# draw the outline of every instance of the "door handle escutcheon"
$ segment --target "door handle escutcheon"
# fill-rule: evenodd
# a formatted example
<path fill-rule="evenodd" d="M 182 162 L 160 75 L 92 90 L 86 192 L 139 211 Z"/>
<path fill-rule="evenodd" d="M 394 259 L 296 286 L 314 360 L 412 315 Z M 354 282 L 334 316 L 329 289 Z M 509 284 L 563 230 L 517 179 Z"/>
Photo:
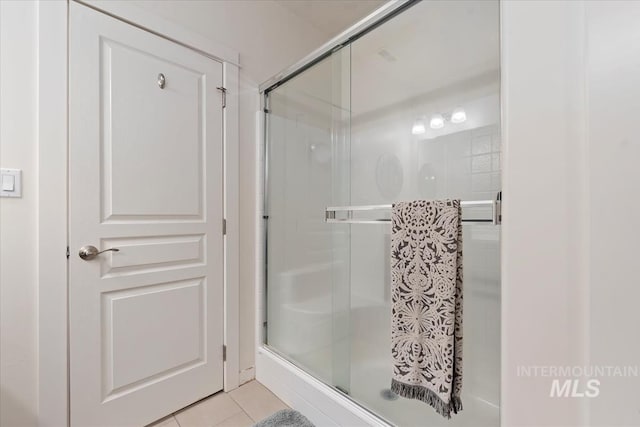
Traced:
<path fill-rule="evenodd" d="M 117 252 L 120 250 L 116 248 L 111 248 L 100 251 L 94 246 L 89 245 L 81 247 L 79 253 L 79 257 L 84 260 L 88 261 L 93 259 L 102 253 L 110 251 Z"/>

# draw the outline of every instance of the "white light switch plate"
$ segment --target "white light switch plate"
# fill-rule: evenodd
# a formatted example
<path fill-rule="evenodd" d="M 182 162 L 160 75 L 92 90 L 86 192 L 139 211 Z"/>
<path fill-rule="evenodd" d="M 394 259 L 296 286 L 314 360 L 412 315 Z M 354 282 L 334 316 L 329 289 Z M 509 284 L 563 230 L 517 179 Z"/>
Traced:
<path fill-rule="evenodd" d="M 0 197 L 20 198 L 22 189 L 21 170 L 17 169 L 10 169 L 0 168 Z"/>

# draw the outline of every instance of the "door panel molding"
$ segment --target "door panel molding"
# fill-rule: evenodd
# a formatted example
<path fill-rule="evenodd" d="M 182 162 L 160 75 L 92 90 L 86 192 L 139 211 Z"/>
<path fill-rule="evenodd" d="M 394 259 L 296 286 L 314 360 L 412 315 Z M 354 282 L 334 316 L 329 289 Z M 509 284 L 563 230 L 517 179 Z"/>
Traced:
<path fill-rule="evenodd" d="M 114 247 L 127 250 L 128 255 L 126 259 L 110 256 L 106 257 L 105 262 L 101 264 L 101 277 L 104 278 L 127 275 L 132 275 L 154 271 L 163 271 L 171 268 L 202 265 L 206 256 L 204 240 L 204 234 L 190 235 L 157 236 L 143 237 L 113 238 L 102 239 L 100 247 Z M 178 260 L 169 254 L 173 252 L 179 252 L 181 256 Z"/>
<path fill-rule="evenodd" d="M 146 425 L 223 389 L 224 299 L 223 97 L 216 88 L 223 84 L 223 63 L 73 1 L 69 11 L 69 245 L 75 253 L 80 247 L 117 236 L 121 239 L 135 239 L 143 229 L 158 238 L 177 231 L 183 235 L 196 228 L 203 241 L 203 260 L 198 267 L 183 263 L 182 245 L 146 245 L 147 253 L 130 244 L 89 261 L 73 253 L 69 260 L 69 327 L 70 423 L 78 425 L 108 426 L 117 425 Z M 140 263 L 146 254 L 149 261 L 161 254 L 160 261 L 173 264 L 171 270 L 154 263 L 141 265 L 135 275 L 101 275 L 105 263 Z M 137 220 L 113 222 L 106 217 L 130 216 Z M 201 219 L 195 225 L 189 218 Z M 157 218 L 171 219 L 170 224 Z"/>
<path fill-rule="evenodd" d="M 68 148 L 67 107 L 68 3 L 40 0 L 37 5 L 39 13 L 38 86 L 38 111 L 40 119 L 38 125 L 38 155 L 40 159 L 38 186 L 41 190 L 38 196 L 39 207 L 38 214 L 38 302 L 39 424 L 43 426 L 56 426 L 69 425 L 68 339 L 67 328 L 68 305 L 67 296 L 67 215 L 68 197 L 67 192 Z M 238 256 L 238 229 L 237 224 L 238 190 L 238 53 L 202 36 L 131 5 L 109 2 L 91 1 L 91 7 L 102 9 L 110 15 L 211 57 L 222 60 L 224 85 L 227 90 L 227 107 L 224 111 L 224 207 L 228 222 L 225 240 L 225 344 L 227 348 L 227 361 L 224 368 L 225 391 L 238 387 Z M 198 234 L 197 223 L 195 228 L 188 233 Z M 114 222 L 129 222 L 125 217 Z"/>
<path fill-rule="evenodd" d="M 196 277 L 189 279 L 153 284 L 136 288 L 106 292 L 101 295 L 101 308 L 104 326 L 102 339 L 104 351 L 102 363 L 103 382 L 106 386 L 102 391 L 102 401 L 106 402 L 132 392 L 159 381 L 197 367 L 205 363 L 205 325 L 206 319 L 205 308 L 206 277 Z M 152 296 L 156 301 L 157 308 L 149 321 L 155 324 L 166 323 L 165 327 L 178 330 L 170 337 L 151 337 L 155 340 L 169 338 L 180 351 L 179 354 L 168 355 L 161 352 L 161 346 L 157 345 L 148 347 L 160 347 L 153 354 L 158 356 L 150 363 L 144 363 L 150 355 L 140 354 L 140 349 L 145 347 L 138 342 L 129 342 L 129 329 L 136 324 L 119 322 L 114 317 L 114 312 L 135 312 L 143 302 L 138 302 L 141 298 Z M 191 309 L 179 313 L 167 311 L 161 304 L 175 298 L 191 299 Z M 114 346 L 133 349 L 126 358 L 118 357 L 114 350 Z M 125 366 L 132 360 L 137 361 L 135 370 Z M 140 339 L 147 340 L 150 338 L 140 334 Z M 120 333 L 123 329 L 127 329 L 125 336 Z M 174 325 L 178 321 L 182 325 Z M 183 326 L 182 330 L 177 326 Z M 139 367 L 143 369 L 141 373 Z"/>

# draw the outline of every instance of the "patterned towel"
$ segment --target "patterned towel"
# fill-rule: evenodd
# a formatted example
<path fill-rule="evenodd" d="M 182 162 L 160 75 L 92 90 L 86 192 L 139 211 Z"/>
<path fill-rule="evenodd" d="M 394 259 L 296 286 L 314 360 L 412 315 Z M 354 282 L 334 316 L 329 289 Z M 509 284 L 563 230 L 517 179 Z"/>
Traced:
<path fill-rule="evenodd" d="M 440 414 L 448 418 L 462 409 L 460 396 L 462 384 L 462 238 L 461 209 L 459 200 L 402 202 L 394 204 L 392 210 L 391 257 L 392 307 L 392 354 L 394 362 L 391 390 L 403 397 L 420 400 L 429 404 Z"/>

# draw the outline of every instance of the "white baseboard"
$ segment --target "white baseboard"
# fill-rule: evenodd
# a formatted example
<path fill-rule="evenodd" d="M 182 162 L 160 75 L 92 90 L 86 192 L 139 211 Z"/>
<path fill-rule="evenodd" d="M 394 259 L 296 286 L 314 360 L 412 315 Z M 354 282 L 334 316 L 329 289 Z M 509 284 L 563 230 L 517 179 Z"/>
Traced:
<path fill-rule="evenodd" d="M 336 426 L 363 427 L 367 426 L 384 427 L 391 427 L 385 422 L 361 407 L 337 391 L 316 379 L 301 369 L 286 361 L 266 348 L 262 347 L 257 350 L 256 361 L 256 379 L 268 388 L 289 406 L 305 415 L 313 423 L 317 426 Z"/>
<path fill-rule="evenodd" d="M 241 385 L 246 383 L 254 379 L 255 379 L 255 367 L 251 367 L 240 371 L 239 376 L 239 384 Z"/>

